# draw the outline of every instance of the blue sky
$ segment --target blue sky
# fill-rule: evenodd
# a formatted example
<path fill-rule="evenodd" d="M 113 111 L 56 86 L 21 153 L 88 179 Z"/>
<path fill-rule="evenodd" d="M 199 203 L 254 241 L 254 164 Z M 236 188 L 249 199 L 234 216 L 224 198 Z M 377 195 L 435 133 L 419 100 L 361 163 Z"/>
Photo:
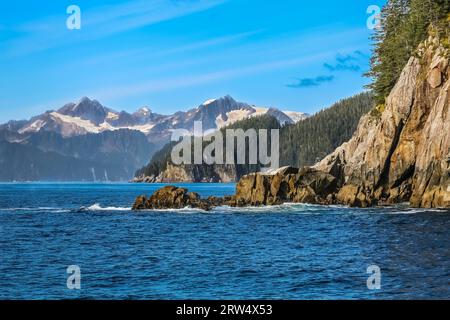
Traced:
<path fill-rule="evenodd" d="M 12 119 L 24 119 L 86 96 L 97 99 L 106 106 L 119 110 L 133 111 L 142 106 L 149 106 L 155 112 L 166 114 L 196 106 L 208 99 L 230 94 L 238 100 L 261 106 L 273 106 L 282 109 L 312 113 L 340 99 L 362 91 L 369 80 L 361 75 L 367 70 L 370 53 L 370 30 L 366 27 L 368 5 L 383 5 L 386 1 L 368 0 L 335 1 L 331 0 L 304 1 L 294 0 L 139 0 L 129 1 L 79 0 L 51 0 L 29 1 L 2 1 L 0 13 L 0 123 Z M 81 10 L 81 30 L 69 30 L 66 26 L 67 15 L 66 10 L 69 5 L 78 5 Z"/>

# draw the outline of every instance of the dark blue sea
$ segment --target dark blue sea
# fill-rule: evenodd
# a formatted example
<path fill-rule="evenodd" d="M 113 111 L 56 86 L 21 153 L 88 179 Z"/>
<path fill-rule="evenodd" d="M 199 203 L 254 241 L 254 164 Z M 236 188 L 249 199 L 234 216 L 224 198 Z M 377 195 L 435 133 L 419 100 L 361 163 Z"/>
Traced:
<path fill-rule="evenodd" d="M 131 184 L 56 184 L 36 183 L 14 184 L 0 184 L 0 299 L 450 299 L 450 211 L 408 209 L 405 205 L 389 208 L 357 209 L 336 206 L 326 207 L 309 205 L 289 204 L 273 207 L 236 209 L 221 207 L 209 212 L 188 209 L 167 211 L 132 212 L 130 208 L 137 195 L 151 193 L 163 185 Z M 192 184 L 182 185 L 204 196 L 234 194 L 235 184 Z M 79 266 L 81 273 L 81 290 L 67 289 L 67 268 L 70 264 Z M 369 290 L 367 286 L 367 267 L 377 265 L 380 269 L 381 290 Z"/>

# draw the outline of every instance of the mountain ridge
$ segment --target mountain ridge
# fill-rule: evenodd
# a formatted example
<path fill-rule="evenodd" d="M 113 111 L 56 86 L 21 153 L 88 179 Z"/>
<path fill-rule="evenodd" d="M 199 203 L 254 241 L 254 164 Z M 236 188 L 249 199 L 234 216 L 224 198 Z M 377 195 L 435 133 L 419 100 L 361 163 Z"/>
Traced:
<path fill-rule="evenodd" d="M 307 117 L 307 113 L 288 111 L 284 112 L 276 108 L 264 108 L 236 101 L 231 96 L 227 95 L 221 98 L 208 100 L 196 107 L 185 111 L 179 111 L 170 115 L 164 115 L 152 112 L 150 107 L 142 107 L 132 113 L 124 111 L 118 111 L 104 106 L 96 100 L 85 97 L 81 98 L 77 103 L 68 103 L 56 110 L 50 110 L 26 120 L 16 121 L 10 121 L 0 126 L 0 128 L 6 128 L 22 133 L 31 133 L 43 130 L 57 132 L 65 137 L 125 129 L 140 131 L 149 137 L 152 142 L 162 144 L 169 141 L 171 130 L 178 129 L 193 130 L 194 121 L 202 121 L 204 131 L 220 128 L 246 118 L 267 113 L 273 114 L 283 124 L 293 124 Z"/>
<path fill-rule="evenodd" d="M 75 103 L 68 103 L 56 110 L 50 110 L 26 120 L 8 122 L 0 126 L 0 141 L 4 152 L 0 156 L 0 180 L 13 181 L 43 180 L 64 181 L 80 180 L 85 181 L 129 181 L 136 171 L 150 161 L 154 153 L 169 141 L 173 129 L 193 130 L 195 121 L 202 121 L 204 131 L 216 129 L 243 119 L 270 112 L 278 116 L 280 123 L 293 123 L 294 121 L 282 112 L 277 110 L 257 108 L 248 104 L 235 101 L 230 95 L 217 99 L 213 99 L 187 111 L 180 111 L 168 116 L 152 112 L 150 107 L 142 107 L 132 113 L 112 109 L 104 106 L 96 100 L 84 97 Z M 294 113 L 299 120 L 307 116 L 303 113 Z M 22 163 L 18 167 L 15 163 Z M 45 161 L 47 155 L 49 160 Z"/>

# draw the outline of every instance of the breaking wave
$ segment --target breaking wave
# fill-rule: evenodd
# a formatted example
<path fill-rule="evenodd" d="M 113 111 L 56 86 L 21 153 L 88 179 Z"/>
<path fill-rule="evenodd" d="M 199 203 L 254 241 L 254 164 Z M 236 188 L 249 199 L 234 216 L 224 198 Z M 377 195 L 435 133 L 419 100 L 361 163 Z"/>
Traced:
<path fill-rule="evenodd" d="M 97 203 L 88 207 L 84 207 L 80 208 L 80 211 L 131 211 L 131 208 L 129 207 L 117 207 L 113 206 L 103 207 L 99 204 Z"/>

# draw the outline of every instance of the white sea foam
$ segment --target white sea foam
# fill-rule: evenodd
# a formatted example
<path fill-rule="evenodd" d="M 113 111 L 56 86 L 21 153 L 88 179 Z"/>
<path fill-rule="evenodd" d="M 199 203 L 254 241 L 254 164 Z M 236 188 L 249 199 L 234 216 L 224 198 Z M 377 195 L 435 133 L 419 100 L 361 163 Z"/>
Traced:
<path fill-rule="evenodd" d="M 404 214 L 436 213 L 450 213 L 450 210 L 440 209 L 412 208 L 406 207 L 380 207 L 360 208 L 356 208 L 340 205 L 318 205 L 310 204 L 288 203 L 284 203 L 284 204 L 272 206 L 248 207 L 235 207 L 223 206 L 214 208 L 212 212 L 223 213 L 287 213 L 303 215 L 333 214 L 342 215 L 381 215 L 385 214 L 389 215 Z"/>
<path fill-rule="evenodd" d="M 388 212 L 385 213 L 388 214 L 409 214 L 428 213 L 432 212 L 435 213 L 450 213 L 450 211 L 447 209 L 441 209 L 435 208 L 431 209 L 419 208 L 408 208 L 410 209 L 399 210 Z"/>
<path fill-rule="evenodd" d="M 153 209 L 139 211 L 145 213 L 157 212 L 160 213 L 204 213 L 246 214 L 259 213 L 286 213 L 304 215 L 333 214 L 354 215 L 408 215 L 424 213 L 438 213 L 449 214 L 450 212 L 448 209 L 437 209 L 413 208 L 401 206 L 388 207 L 354 208 L 338 205 L 330 205 L 326 206 L 320 205 L 292 203 L 285 203 L 280 205 L 252 207 L 238 207 L 222 206 L 213 208 L 210 212 L 197 208 L 188 207 L 177 209 Z M 129 207 L 107 206 L 103 207 L 98 202 L 88 207 L 82 207 L 78 209 L 55 207 L 41 207 L 1 208 L 0 211 L 7 212 L 37 212 L 64 213 L 78 211 L 86 211 L 99 212 L 114 211 L 129 212 L 133 209 Z"/>
<path fill-rule="evenodd" d="M 379 214 L 388 214 L 392 215 L 399 214 L 413 214 L 431 212 L 439 212 L 444 213 L 449 211 L 438 209 L 423 209 L 401 208 L 389 207 L 355 208 L 339 205 L 330 205 L 326 206 L 322 205 L 291 203 L 283 203 L 285 204 L 270 206 L 259 206 L 239 207 L 221 206 L 213 208 L 209 213 L 213 214 L 216 213 L 244 214 L 261 213 L 287 213 L 305 215 L 330 214 L 347 214 L 356 215 Z M 142 210 L 139 212 L 148 213 L 152 212 L 165 213 L 206 213 L 207 211 L 198 208 L 184 207 L 185 208 L 173 209 L 154 209 Z M 95 204 L 82 210 L 88 211 L 131 211 L 131 208 L 127 207 L 115 207 L 113 206 L 103 207 L 99 204 Z"/>
<path fill-rule="evenodd" d="M 131 211 L 131 208 L 127 207 L 115 207 L 113 206 L 103 207 L 99 204 L 97 203 L 85 208 L 81 208 L 82 210 L 89 211 Z"/>
<path fill-rule="evenodd" d="M 214 208 L 212 212 L 225 213 L 286 213 L 309 214 L 319 214 L 325 211 L 327 207 L 315 205 L 294 203 L 283 203 L 285 204 L 270 206 L 259 206 L 237 207 L 222 206 L 220 207 Z"/>
<path fill-rule="evenodd" d="M 141 210 L 138 212 L 155 212 L 162 213 L 166 212 L 181 213 L 202 213 L 209 212 L 199 208 L 185 207 L 184 208 L 174 209 L 153 209 Z M 213 211 L 212 211 L 210 212 L 215 212 Z"/>
<path fill-rule="evenodd" d="M 83 207 L 82 206 L 81 211 L 130 211 L 133 210 L 129 207 L 115 207 L 113 206 L 103 207 L 99 204 L 97 203 L 88 207 Z M 177 209 L 156 209 L 140 210 L 139 212 L 145 213 L 148 212 L 173 212 L 184 213 L 201 212 L 205 212 L 204 210 L 195 208 L 187 207 L 183 208 Z"/>

